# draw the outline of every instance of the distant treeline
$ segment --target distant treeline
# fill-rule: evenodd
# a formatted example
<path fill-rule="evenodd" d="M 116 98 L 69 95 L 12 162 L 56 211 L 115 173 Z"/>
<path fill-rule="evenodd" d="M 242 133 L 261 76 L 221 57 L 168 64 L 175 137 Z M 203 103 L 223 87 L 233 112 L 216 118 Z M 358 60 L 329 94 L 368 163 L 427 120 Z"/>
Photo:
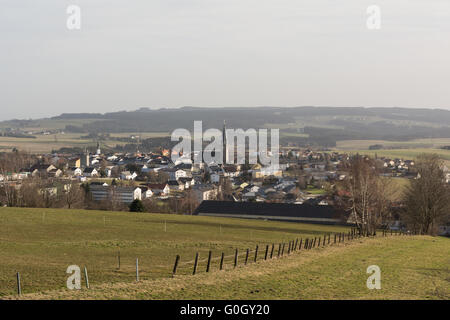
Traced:
<path fill-rule="evenodd" d="M 229 128 L 261 128 L 279 125 L 287 132 L 298 132 L 299 128 L 295 128 L 296 121 L 307 123 L 307 127 L 301 128 L 309 137 L 291 135 L 283 137 L 282 142 L 292 143 L 300 145 L 308 145 L 335 146 L 338 140 L 373 139 L 393 141 L 423 138 L 450 138 L 450 111 L 437 109 L 376 108 L 304 107 L 289 108 L 277 107 L 245 108 L 207 108 L 185 107 L 178 109 L 164 109 L 152 110 L 144 108 L 130 112 L 125 111 L 101 114 L 97 113 L 63 114 L 52 119 L 99 119 L 79 126 L 73 125 L 66 126 L 65 131 L 95 134 L 133 132 L 170 132 L 177 128 L 185 128 L 189 130 L 193 130 L 194 121 L 199 120 L 203 121 L 203 129 L 214 128 L 222 128 L 225 119 Z"/>

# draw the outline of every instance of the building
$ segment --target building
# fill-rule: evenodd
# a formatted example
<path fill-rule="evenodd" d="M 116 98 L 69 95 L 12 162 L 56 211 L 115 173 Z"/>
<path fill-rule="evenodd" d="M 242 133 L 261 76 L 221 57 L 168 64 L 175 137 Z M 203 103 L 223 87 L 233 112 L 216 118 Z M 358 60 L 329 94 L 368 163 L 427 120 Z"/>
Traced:
<path fill-rule="evenodd" d="M 292 222 L 299 222 L 317 224 L 346 224 L 346 214 L 337 210 L 330 206 L 303 204 L 281 203 L 247 202 L 219 201 L 212 201 L 204 200 L 195 211 L 193 215 L 240 218 L 270 220 Z"/>
<path fill-rule="evenodd" d="M 116 201 L 122 203 L 128 204 L 136 200 L 142 200 L 142 190 L 138 187 L 120 187 L 97 185 L 90 186 L 90 191 L 92 196 L 92 200 L 97 201 Z"/>

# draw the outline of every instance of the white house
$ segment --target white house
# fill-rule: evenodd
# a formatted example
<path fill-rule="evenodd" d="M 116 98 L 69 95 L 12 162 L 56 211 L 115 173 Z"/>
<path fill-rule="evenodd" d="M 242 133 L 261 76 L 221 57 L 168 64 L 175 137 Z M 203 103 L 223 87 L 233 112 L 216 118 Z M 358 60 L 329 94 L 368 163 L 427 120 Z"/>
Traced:
<path fill-rule="evenodd" d="M 121 177 L 122 180 L 133 180 L 138 176 L 136 172 L 131 173 L 130 171 L 126 171 L 122 172 L 120 177 Z"/>
<path fill-rule="evenodd" d="M 98 172 L 95 168 L 91 167 L 88 167 L 84 169 L 83 174 L 83 175 L 87 177 L 91 177 L 98 176 Z"/>
<path fill-rule="evenodd" d="M 83 174 L 83 170 L 82 172 L 81 168 L 76 167 L 72 167 L 67 170 L 67 175 L 73 177 L 80 176 Z"/>

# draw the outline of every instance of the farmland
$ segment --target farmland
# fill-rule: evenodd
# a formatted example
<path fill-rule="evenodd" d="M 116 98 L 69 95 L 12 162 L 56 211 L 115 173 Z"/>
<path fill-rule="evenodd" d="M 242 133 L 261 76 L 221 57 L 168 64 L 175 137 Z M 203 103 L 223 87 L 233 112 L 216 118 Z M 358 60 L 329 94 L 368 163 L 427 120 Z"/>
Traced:
<path fill-rule="evenodd" d="M 0 234 L 2 258 L 0 262 L 0 287 L 2 298 L 12 298 L 15 290 L 15 272 L 21 271 L 24 298 L 29 299 L 260 299 L 449 299 L 450 239 L 438 237 L 399 236 L 360 239 L 338 245 L 327 246 L 266 261 L 262 258 L 245 266 L 241 259 L 238 268 L 232 268 L 232 257 L 235 247 L 243 253 L 245 249 L 305 237 L 318 236 L 325 233 L 348 231 L 344 227 L 186 216 L 67 210 L 27 209 L 1 208 L 0 213 Z M 74 292 L 65 289 L 66 267 L 72 264 L 88 267 L 91 289 Z M 382 290 L 368 290 L 365 285 L 367 277 L 366 268 L 373 264 L 379 265 L 382 271 Z M 173 280 L 170 276 L 176 253 L 181 256 L 179 270 Z M 196 252 L 201 253 L 197 276 L 192 276 L 192 261 Z M 212 272 L 205 273 L 205 259 L 209 250 L 213 252 Z M 221 251 L 226 255 L 224 271 L 219 271 L 217 258 Z M 140 271 L 140 283 L 135 283 L 134 264 L 139 257 Z M 117 254 L 120 247 L 121 266 L 118 270 Z"/>
<path fill-rule="evenodd" d="M 217 269 L 217 259 L 222 251 L 227 256 L 225 265 L 230 267 L 235 247 L 243 253 L 246 248 L 254 249 L 257 244 L 262 248 L 266 244 L 276 243 L 313 235 L 319 236 L 325 233 L 348 231 L 344 227 L 297 224 L 191 216 L 95 211 L 43 209 L 0 208 L 0 251 L 3 256 L 0 262 L 0 295 L 6 295 L 15 293 L 15 274 L 20 271 L 23 281 L 23 293 L 39 292 L 45 290 L 64 288 L 67 276 L 65 272 L 67 267 L 73 264 L 88 267 L 92 284 L 97 285 L 104 283 L 127 282 L 134 281 L 135 258 L 139 258 L 141 280 L 165 278 L 170 275 L 174 260 L 178 253 L 181 257 L 179 274 L 187 274 L 192 272 L 192 261 L 197 251 L 200 255 L 199 270 L 204 270 L 208 250 L 213 250 L 215 265 Z M 120 249 L 121 265 L 118 270 L 118 253 Z"/>

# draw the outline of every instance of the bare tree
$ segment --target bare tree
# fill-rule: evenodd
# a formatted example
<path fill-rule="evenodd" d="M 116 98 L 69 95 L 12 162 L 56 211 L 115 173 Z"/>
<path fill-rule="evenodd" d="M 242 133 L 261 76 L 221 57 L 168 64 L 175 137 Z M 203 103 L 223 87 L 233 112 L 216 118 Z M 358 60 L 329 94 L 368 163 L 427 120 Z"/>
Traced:
<path fill-rule="evenodd" d="M 351 214 L 351 218 L 361 232 L 373 234 L 376 232 L 376 228 L 383 223 L 385 219 L 390 213 L 391 202 L 389 198 L 390 180 L 380 177 L 373 160 L 356 154 L 348 163 L 347 171 L 349 176 L 341 182 L 337 189 L 340 194 L 339 203 L 345 210 Z"/>
<path fill-rule="evenodd" d="M 423 154 L 418 157 L 415 165 L 418 175 L 407 188 L 404 197 L 405 208 L 403 217 L 410 227 L 423 234 L 432 234 L 436 233 L 438 224 L 449 218 L 450 202 L 450 188 L 446 182 L 443 170 L 443 163 L 436 154 Z"/>
<path fill-rule="evenodd" d="M 73 181 L 71 183 L 66 185 L 63 194 L 62 198 L 64 203 L 68 208 L 69 209 L 82 206 L 85 200 L 85 193 L 84 191 L 79 184 Z"/>

